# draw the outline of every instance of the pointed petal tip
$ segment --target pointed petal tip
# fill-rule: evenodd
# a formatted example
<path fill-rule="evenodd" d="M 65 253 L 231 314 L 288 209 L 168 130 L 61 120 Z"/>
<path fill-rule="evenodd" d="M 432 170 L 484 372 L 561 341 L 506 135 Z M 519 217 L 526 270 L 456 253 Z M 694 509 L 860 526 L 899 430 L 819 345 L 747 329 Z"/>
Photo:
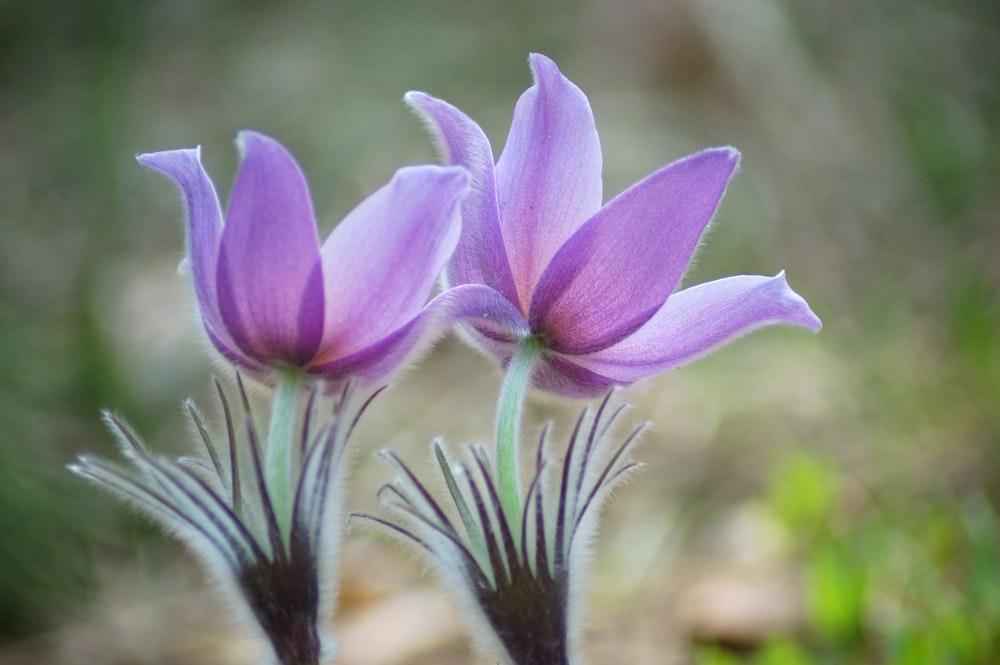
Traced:
<path fill-rule="evenodd" d="M 654 317 L 633 334 L 615 345 L 576 361 L 592 372 L 616 382 L 625 384 L 685 365 L 760 328 L 776 325 L 792 325 L 818 331 L 822 324 L 805 300 L 789 286 L 783 271 L 772 277 L 757 275 L 739 275 L 708 282 L 676 292 Z"/>
<path fill-rule="evenodd" d="M 235 142 L 238 152 L 244 159 L 249 150 L 274 146 L 279 148 L 284 151 L 284 147 L 277 141 L 269 136 L 254 130 L 243 129 L 237 132 Z"/>
<path fill-rule="evenodd" d="M 465 115 L 449 103 L 425 92 L 413 90 L 406 93 L 403 97 L 403 103 L 410 111 L 417 115 L 419 119 L 441 148 L 447 149 L 446 138 L 446 132 L 449 125 L 448 118 L 454 114 Z"/>
<path fill-rule="evenodd" d="M 660 169 L 657 173 L 674 170 L 678 173 L 686 172 L 706 185 L 711 182 L 716 182 L 722 185 L 724 189 L 718 194 L 720 199 L 728 183 L 740 168 L 741 154 L 736 148 L 729 146 L 721 146 L 704 149 L 681 158 Z"/>
<path fill-rule="evenodd" d="M 537 53 L 532 53 L 529 57 L 529 65 L 532 71 L 534 82 L 536 86 L 543 87 L 547 85 L 555 85 L 559 83 L 571 86 L 574 90 L 579 90 L 578 86 L 571 81 L 563 74 L 555 61 L 547 56 Z M 579 94 L 584 94 L 580 90 Z"/>
<path fill-rule="evenodd" d="M 720 146 L 705 149 L 682 159 L 681 161 L 702 162 L 710 162 L 717 163 L 720 169 L 728 170 L 730 174 L 734 173 L 738 168 L 741 160 L 741 154 L 739 150 L 731 146 Z"/>
<path fill-rule="evenodd" d="M 201 145 L 190 148 L 182 148 L 142 153 L 138 153 L 135 157 L 136 161 L 141 165 L 163 171 L 169 168 L 170 163 L 179 159 L 194 162 L 200 164 L 201 160 Z"/>
<path fill-rule="evenodd" d="M 559 71 L 558 67 L 553 59 L 543 54 L 536 52 L 531 52 L 529 55 L 529 65 L 536 74 L 543 68 L 549 68 L 553 69 L 557 72 Z"/>
<path fill-rule="evenodd" d="M 775 275 L 774 280 L 779 280 L 784 287 L 785 295 L 789 300 L 797 306 L 799 315 L 795 321 L 789 321 L 811 330 L 812 332 L 817 333 L 822 329 L 823 325 L 822 321 L 811 308 L 807 301 L 800 295 L 792 289 L 787 280 L 786 272 L 783 268 Z"/>
<path fill-rule="evenodd" d="M 733 163 L 735 167 L 738 166 L 741 160 L 741 154 L 739 150 L 731 146 L 726 146 L 719 149 L 721 153 L 725 154 L 727 160 Z"/>
<path fill-rule="evenodd" d="M 446 179 L 467 182 L 469 178 L 468 171 L 464 167 L 451 165 L 422 164 L 405 166 L 398 170 L 403 171 L 411 171 L 416 172 L 423 171 L 436 174 L 439 177 Z"/>
<path fill-rule="evenodd" d="M 390 181 L 389 186 L 394 190 L 408 182 L 420 179 L 428 179 L 435 180 L 437 185 L 448 189 L 458 198 L 469 188 L 470 178 L 465 168 L 454 166 L 441 166 L 428 164 L 403 167 L 397 170 Z"/>
<path fill-rule="evenodd" d="M 823 327 L 822 321 L 813 311 L 806 301 L 802 298 L 802 305 L 803 309 L 802 320 L 799 322 L 801 326 L 806 328 L 815 334 L 820 332 Z"/>
<path fill-rule="evenodd" d="M 425 92 L 414 90 L 412 90 L 405 93 L 402 99 L 404 104 L 409 107 L 412 108 L 433 98 Z"/>
<path fill-rule="evenodd" d="M 424 92 L 415 90 L 405 93 L 402 99 L 404 105 L 408 110 L 417 115 L 419 119 L 428 129 L 431 134 L 440 134 L 441 130 L 435 121 L 433 115 L 434 109 L 441 106 L 449 107 L 449 104 Z"/>
<path fill-rule="evenodd" d="M 732 146 L 726 145 L 724 146 L 719 146 L 706 149 L 704 152 L 718 154 L 727 157 L 728 159 L 738 161 L 741 156 L 740 150 Z"/>
<path fill-rule="evenodd" d="M 237 132 L 237 140 L 244 140 L 248 139 L 257 140 L 261 140 L 273 142 L 278 142 L 271 136 L 258 130 L 252 129 L 242 129 Z"/>

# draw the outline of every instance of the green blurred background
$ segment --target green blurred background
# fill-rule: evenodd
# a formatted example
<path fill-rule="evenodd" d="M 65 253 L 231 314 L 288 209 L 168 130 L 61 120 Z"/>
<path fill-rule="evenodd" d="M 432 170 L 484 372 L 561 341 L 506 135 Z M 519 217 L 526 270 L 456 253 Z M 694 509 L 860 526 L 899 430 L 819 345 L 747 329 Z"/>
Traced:
<path fill-rule="evenodd" d="M 782 268 L 826 323 L 819 337 L 794 330 L 766 330 L 688 368 L 629 390 L 633 418 L 657 423 L 640 452 L 648 467 L 611 504 L 596 559 L 586 646 L 592 663 L 893 663 L 993 663 L 1000 659 L 1000 234 L 1000 5 L 994 1 L 619 0 L 196 2 L 5 0 L 0 12 L 0 663 L 249 663 L 255 653 L 180 547 L 63 469 L 80 452 L 114 453 L 97 413 L 106 406 L 122 412 L 160 451 L 182 450 L 186 435 L 179 400 L 207 396 L 211 368 L 197 338 L 187 287 L 175 270 L 183 248 L 179 201 L 171 185 L 133 162 L 138 152 L 202 144 L 205 163 L 225 197 L 237 163 L 231 140 L 244 127 L 267 132 L 288 145 L 306 170 L 324 230 L 402 165 L 435 159 L 429 140 L 399 99 L 418 88 L 453 102 L 479 121 L 500 152 L 516 97 L 530 84 L 527 53 L 545 52 L 590 95 L 604 147 L 606 197 L 659 166 L 707 145 L 735 144 L 744 160 L 688 283 L 736 273 L 773 273 Z M 478 662 L 433 583 L 390 543 L 353 533 L 346 546 L 340 631 L 345 665 Z M 433 434 L 457 443 L 487 438 L 498 374 L 489 361 L 447 340 L 387 396 L 359 432 L 352 507 L 372 510 L 374 489 L 388 478 L 369 453 L 388 444 L 419 464 Z M 532 423 L 570 418 L 578 405 L 546 402 L 531 408 Z"/>

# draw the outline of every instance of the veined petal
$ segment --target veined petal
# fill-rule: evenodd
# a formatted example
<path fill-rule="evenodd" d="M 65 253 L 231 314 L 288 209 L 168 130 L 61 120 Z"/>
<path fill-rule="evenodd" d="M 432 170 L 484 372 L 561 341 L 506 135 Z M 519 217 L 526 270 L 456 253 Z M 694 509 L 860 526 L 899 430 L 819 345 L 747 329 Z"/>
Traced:
<path fill-rule="evenodd" d="M 233 341 L 223 326 L 220 330 L 228 342 L 224 342 L 212 329 L 206 327 L 206 334 L 209 340 L 216 348 L 225 360 L 237 367 L 245 370 L 254 375 L 259 375 L 264 367 L 259 363 L 245 354 Z"/>
<path fill-rule="evenodd" d="M 647 376 L 684 365 L 741 336 L 763 326 L 778 324 L 798 325 L 818 331 L 822 325 L 805 300 L 790 288 L 783 272 L 773 277 L 757 276 L 733 276 L 694 286 L 674 294 L 657 314 L 632 335 L 607 349 L 589 355 L 573 358 L 577 363 L 617 382 L 627 384 Z"/>
<path fill-rule="evenodd" d="M 252 132 L 241 132 L 237 141 L 243 157 L 231 196 L 220 247 L 217 277 L 219 304 L 223 321 L 244 353 L 254 358 L 298 365 L 307 363 L 318 349 L 323 330 L 324 302 L 322 271 L 315 219 L 305 179 L 298 165 L 285 148 L 271 138 Z"/>
<path fill-rule="evenodd" d="M 491 325 L 478 326 L 475 320 L 468 321 L 466 325 L 461 326 L 456 330 L 467 341 L 477 348 L 494 357 L 502 367 L 505 367 L 523 339 L 530 336 L 531 332 L 526 320 L 520 318 L 514 327 L 503 329 Z M 512 310 L 517 311 L 512 304 Z"/>
<path fill-rule="evenodd" d="M 652 317 L 675 289 L 705 228 L 713 217 L 740 156 L 734 148 L 716 148 L 697 153 L 658 170 L 608 203 L 564 244 L 542 276 L 532 299 L 529 317 L 533 329 L 549 337 L 552 350 L 575 355 L 601 350 L 627 337 Z"/>
<path fill-rule="evenodd" d="M 583 92 L 561 74 L 554 62 L 542 55 L 533 54 L 530 59 L 536 83 L 519 98 L 506 145 L 496 167 L 497 186 L 502 231 L 522 310 L 527 311 L 533 289 L 549 262 L 566 239 L 600 208 L 602 200 L 602 159 L 599 139 L 589 102 Z"/>
<path fill-rule="evenodd" d="M 424 307 L 437 279 L 455 248 L 461 231 L 460 201 L 468 186 L 468 176 L 463 169 L 456 167 L 420 166 L 400 169 L 388 184 L 374 193 L 353 210 L 331 233 L 321 249 L 326 293 L 333 306 L 327 309 L 322 347 L 316 358 L 318 365 L 343 357 L 374 344 L 407 323 Z"/>
<path fill-rule="evenodd" d="M 532 385 L 539 389 L 566 397 L 577 398 L 592 398 L 604 394 L 621 382 L 603 375 L 577 362 L 575 358 L 569 359 L 553 352 L 544 356 L 533 377 Z"/>
<path fill-rule="evenodd" d="M 221 209 L 214 186 L 200 160 L 200 147 L 141 154 L 136 157 L 140 164 L 157 170 L 171 178 L 178 186 L 184 199 L 185 213 L 185 261 L 190 269 L 201 316 L 212 340 L 223 354 L 235 352 L 235 345 L 222 323 L 216 292 L 216 269 L 223 226 Z"/>
<path fill-rule="evenodd" d="M 330 379 L 353 377 L 369 384 L 381 381 L 396 369 L 416 358 L 456 322 L 474 322 L 478 327 L 496 330 L 499 335 L 501 331 L 515 330 L 524 323 L 520 314 L 502 294 L 485 285 L 469 284 L 455 287 L 441 294 L 433 300 L 414 318 L 387 336 L 352 354 L 312 366 L 310 372 L 324 375 Z"/>
<path fill-rule="evenodd" d="M 493 154 L 489 141 L 478 125 L 461 111 L 448 103 L 420 92 L 410 92 L 404 98 L 405 102 L 418 113 L 433 135 L 445 164 L 464 167 L 470 176 L 470 191 L 462 201 L 462 233 L 447 270 L 447 280 L 449 287 L 470 283 L 481 283 L 496 289 L 513 302 L 518 302 L 510 265 L 504 245 L 500 227 Z"/>

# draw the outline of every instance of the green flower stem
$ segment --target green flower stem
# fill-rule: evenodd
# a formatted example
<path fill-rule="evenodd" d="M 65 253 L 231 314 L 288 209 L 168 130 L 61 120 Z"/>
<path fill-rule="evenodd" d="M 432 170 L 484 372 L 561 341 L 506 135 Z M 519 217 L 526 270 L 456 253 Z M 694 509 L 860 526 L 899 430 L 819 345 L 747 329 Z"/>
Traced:
<path fill-rule="evenodd" d="M 519 534 L 522 509 L 520 483 L 519 450 L 519 434 L 524 405 L 531 382 L 535 362 L 541 349 L 540 341 L 533 337 L 529 337 L 524 340 L 510 360 L 499 396 L 496 425 L 496 477 L 501 505 L 514 534 Z"/>
<path fill-rule="evenodd" d="M 282 372 L 274 392 L 265 455 L 265 466 L 264 473 L 268 491 L 281 532 L 287 541 L 291 526 L 292 481 L 290 464 L 293 447 L 292 443 L 295 435 L 296 395 L 302 372 L 290 369 Z"/>

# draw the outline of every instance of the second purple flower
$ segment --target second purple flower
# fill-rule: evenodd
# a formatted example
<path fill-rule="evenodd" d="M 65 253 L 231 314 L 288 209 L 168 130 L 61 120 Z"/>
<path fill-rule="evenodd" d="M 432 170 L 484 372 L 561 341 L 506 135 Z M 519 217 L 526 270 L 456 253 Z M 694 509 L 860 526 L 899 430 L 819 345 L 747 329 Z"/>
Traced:
<path fill-rule="evenodd" d="M 466 167 L 472 176 L 471 192 L 463 202 L 463 235 L 446 272 L 450 285 L 485 284 L 500 292 L 515 312 L 516 323 L 498 334 L 495 326 L 467 325 L 473 339 L 506 366 L 519 354 L 532 354 L 532 382 L 539 388 L 568 396 L 589 397 L 684 364 L 753 329 L 781 322 L 819 330 L 821 323 L 805 301 L 789 287 L 782 272 L 775 277 L 734 276 L 675 291 L 740 159 L 735 148 L 709 149 L 664 166 L 602 206 L 602 154 L 588 98 L 545 56 L 534 54 L 529 58 L 536 82 L 518 101 L 505 149 L 495 165 L 491 145 L 480 127 L 456 107 L 420 92 L 409 93 L 407 99 L 435 133 L 446 163 Z"/>

